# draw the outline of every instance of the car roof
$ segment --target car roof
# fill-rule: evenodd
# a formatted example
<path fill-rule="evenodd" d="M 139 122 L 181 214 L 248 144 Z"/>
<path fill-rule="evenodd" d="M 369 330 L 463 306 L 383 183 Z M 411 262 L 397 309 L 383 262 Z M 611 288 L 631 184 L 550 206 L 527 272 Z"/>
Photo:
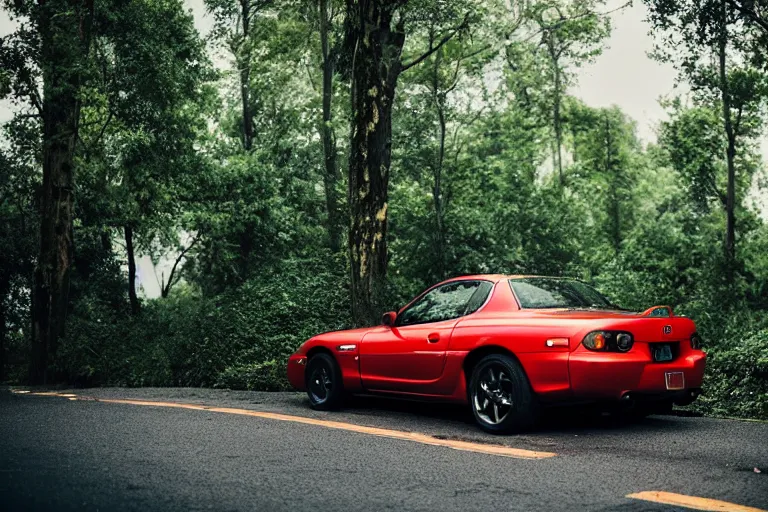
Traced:
<path fill-rule="evenodd" d="M 507 279 L 514 279 L 538 277 L 549 277 L 547 276 L 536 275 L 516 274 L 512 275 L 508 274 L 476 274 L 470 275 L 459 276 L 445 280 L 444 282 L 448 282 L 464 280 L 485 280 L 495 282 Z M 557 277 L 550 277 L 553 279 L 562 279 Z"/>

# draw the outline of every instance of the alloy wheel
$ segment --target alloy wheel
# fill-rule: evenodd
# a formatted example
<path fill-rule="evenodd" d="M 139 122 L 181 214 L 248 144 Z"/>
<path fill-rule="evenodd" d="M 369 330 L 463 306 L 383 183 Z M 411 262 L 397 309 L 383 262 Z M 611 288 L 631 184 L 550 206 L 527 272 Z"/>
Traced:
<path fill-rule="evenodd" d="M 513 383 L 506 369 L 501 364 L 490 364 L 482 371 L 473 391 L 473 405 L 478 417 L 490 425 L 497 425 L 504 421 L 511 412 L 514 406 L 513 397 Z"/>
<path fill-rule="evenodd" d="M 325 402 L 331 393 L 333 385 L 329 370 L 325 365 L 321 365 L 314 370 L 309 380 L 309 390 L 311 395 L 312 401 L 318 404 Z"/>

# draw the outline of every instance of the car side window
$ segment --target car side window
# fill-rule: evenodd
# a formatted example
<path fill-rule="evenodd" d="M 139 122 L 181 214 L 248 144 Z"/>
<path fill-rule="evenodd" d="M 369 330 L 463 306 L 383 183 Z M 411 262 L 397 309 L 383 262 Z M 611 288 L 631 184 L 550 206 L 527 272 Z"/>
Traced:
<path fill-rule="evenodd" d="M 395 326 L 403 326 L 442 321 L 460 317 L 475 311 L 481 307 L 492 287 L 491 283 L 484 281 L 455 281 L 432 289 L 420 298 L 398 316 Z"/>
<path fill-rule="evenodd" d="M 468 315 L 475 312 L 481 308 L 485 303 L 493 287 L 492 283 L 485 281 L 481 281 L 468 303 L 464 315 Z"/>

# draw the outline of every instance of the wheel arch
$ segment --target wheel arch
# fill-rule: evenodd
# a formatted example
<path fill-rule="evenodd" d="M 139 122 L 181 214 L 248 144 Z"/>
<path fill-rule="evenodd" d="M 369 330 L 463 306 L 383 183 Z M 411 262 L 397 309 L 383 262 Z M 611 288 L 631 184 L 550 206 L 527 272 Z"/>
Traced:
<path fill-rule="evenodd" d="M 314 356 L 321 354 L 327 354 L 336 364 L 340 371 L 343 385 L 348 392 L 354 392 L 362 390 L 362 384 L 359 363 L 359 357 L 357 352 L 348 352 L 336 353 L 325 345 L 320 344 L 313 347 L 307 351 L 307 365 Z"/>
<path fill-rule="evenodd" d="M 466 398 L 470 405 L 477 423 L 483 430 L 496 434 L 523 431 L 528 429 L 535 425 L 538 412 L 538 400 L 533 390 L 529 376 L 517 355 L 507 348 L 500 345 L 484 345 L 476 348 L 468 353 L 464 360 L 463 371 L 466 384 Z M 502 420 L 507 423 L 500 423 L 489 425 L 485 423 L 473 402 L 471 394 L 470 385 L 473 370 L 481 360 L 490 355 L 500 355 L 507 356 L 515 362 L 522 373 L 522 379 L 528 386 L 518 380 L 521 386 L 515 386 L 512 392 L 516 394 L 514 401 L 515 405 L 514 413 L 508 419 L 506 414 Z"/>
<path fill-rule="evenodd" d="M 338 364 L 338 361 L 332 351 L 326 347 L 322 345 L 317 345 L 309 350 L 306 355 L 308 360 L 320 353 L 325 353 L 329 355 L 335 359 Z"/>
<path fill-rule="evenodd" d="M 519 364 L 530 384 L 530 380 L 524 367 L 518 357 L 510 350 L 500 345 L 484 345 L 471 350 L 465 357 L 462 367 L 464 375 L 467 390 L 469 390 L 469 383 L 471 379 L 472 371 L 476 364 L 481 360 L 488 355 L 497 354 L 509 356 Z"/>

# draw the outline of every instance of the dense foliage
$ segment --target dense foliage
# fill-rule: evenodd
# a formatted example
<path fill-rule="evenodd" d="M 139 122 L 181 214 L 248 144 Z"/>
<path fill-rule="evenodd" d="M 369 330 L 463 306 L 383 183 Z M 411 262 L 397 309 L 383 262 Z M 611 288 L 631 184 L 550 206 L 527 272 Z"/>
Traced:
<path fill-rule="evenodd" d="M 612 28 L 601 0 L 536 0 L 523 3 L 436 1 L 373 2 L 385 18 L 375 17 L 398 56 L 372 71 L 369 53 L 358 51 L 362 27 L 347 22 L 358 2 L 205 0 L 215 27 L 204 42 L 180 0 L 120 2 L 63 0 L 50 0 L 46 11 L 25 0 L 3 1 L 19 28 L 0 42 L 0 95 L 13 102 L 15 115 L 3 128 L 0 169 L 0 382 L 63 381 L 79 385 L 206 386 L 276 390 L 285 389 L 285 357 L 312 334 L 359 324 L 372 306 L 393 309 L 439 279 L 466 273 L 530 273 L 574 276 L 594 283 L 616 303 L 634 310 L 665 303 L 696 320 L 710 357 L 705 396 L 694 406 L 709 413 L 768 418 L 768 224 L 752 199 L 760 195 L 765 168 L 758 149 L 766 117 L 768 77 L 764 42 L 768 29 L 728 1 L 722 21 L 718 2 L 647 2 L 662 58 L 676 62 L 690 93 L 666 102 L 669 115 L 652 144 L 638 140 L 635 122 L 618 108 L 593 108 L 568 93 L 578 68 L 599 55 Z M 29 371 L 31 350 L 45 341 L 34 328 L 43 313 L 32 303 L 45 266 L 41 245 L 49 230 L 44 212 L 44 187 L 55 128 L 72 138 L 72 206 L 73 258 L 66 270 L 66 326 L 49 347 L 44 372 Z M 58 10 L 88 21 L 90 40 L 54 62 L 38 51 L 46 19 Z M 51 126 L 37 84 L 76 74 L 77 124 Z M 388 96 L 364 84 L 374 74 L 387 75 Z M 212 54 L 229 62 L 216 70 L 209 59 Z M 700 7 L 709 18 L 689 15 Z"/>

